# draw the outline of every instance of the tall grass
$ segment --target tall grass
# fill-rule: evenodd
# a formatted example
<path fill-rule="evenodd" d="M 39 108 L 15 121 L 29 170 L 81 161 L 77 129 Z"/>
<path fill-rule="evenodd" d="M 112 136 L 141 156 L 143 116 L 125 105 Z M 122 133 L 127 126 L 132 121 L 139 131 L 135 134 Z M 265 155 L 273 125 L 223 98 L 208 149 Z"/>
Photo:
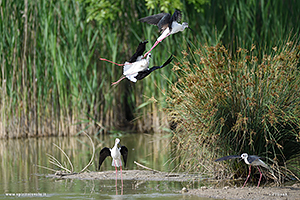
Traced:
<path fill-rule="evenodd" d="M 177 63 L 179 78 L 172 88 L 172 93 L 169 99 L 171 117 L 176 126 L 174 140 L 178 147 L 177 153 L 183 158 L 180 167 L 194 171 L 206 171 L 209 165 L 213 170 L 213 163 L 208 163 L 218 155 L 238 154 L 247 153 L 265 157 L 280 165 L 284 164 L 289 160 L 300 156 L 300 114 L 300 94 L 300 76 L 299 65 L 300 47 L 299 43 L 288 42 L 279 46 L 275 46 L 272 53 L 262 55 L 255 45 L 248 49 L 239 48 L 236 52 L 232 52 L 222 45 L 206 46 L 194 50 L 191 54 L 185 53 L 183 59 Z"/>
<path fill-rule="evenodd" d="M 86 4 L 71 0 L 65 1 L 25 1 L 14 2 L 8 1 L 1 1 L 1 41 L 0 45 L 1 55 L 1 121 L 0 125 L 1 131 L 0 137 L 18 137 L 56 135 L 74 135 L 84 128 L 96 134 L 100 132 L 116 129 L 122 129 L 144 131 L 161 131 L 161 125 L 167 126 L 166 118 L 160 107 L 154 99 L 163 100 L 164 96 L 161 91 L 167 89 L 167 81 L 161 78 L 161 75 L 170 69 L 163 69 L 144 80 L 135 84 L 125 80 L 116 87 L 111 87 L 111 83 L 121 76 L 123 68 L 99 61 L 100 56 L 122 63 L 131 57 L 140 41 L 147 39 L 152 40 L 155 36 L 150 37 L 155 27 L 149 27 L 143 24 L 148 33 L 144 38 L 142 24 L 138 24 L 135 19 L 139 8 L 134 0 L 125 5 L 121 4 L 122 8 L 127 9 L 114 23 L 100 24 L 94 21 L 87 24 Z M 160 65 L 169 57 L 170 52 L 156 54 L 150 65 Z"/>
<path fill-rule="evenodd" d="M 296 16 L 300 11 L 300 3 L 295 0 L 282 1 L 258 0 L 235 0 L 231 1 L 211 0 L 210 4 L 205 6 L 204 13 L 190 12 L 187 13 L 188 21 L 191 27 L 195 27 L 200 36 L 204 38 L 209 45 L 216 45 L 219 41 L 226 45 L 230 49 L 235 51 L 239 47 L 250 48 L 252 44 L 257 45 L 260 49 L 270 51 L 273 46 L 277 45 L 278 41 L 285 41 L 289 35 L 294 35 L 299 33 L 299 27 L 300 19 Z M 185 4 L 185 10 L 193 10 L 193 4 Z"/>
<path fill-rule="evenodd" d="M 94 47 L 98 31 L 93 29 L 93 27 L 84 23 L 84 10 L 75 2 L 71 1 L 57 2 L 53 1 L 21 2 L 2 1 L 1 4 L 2 17 L 1 30 L 2 39 L 1 44 L 1 49 L 3 61 L 2 70 L 2 83 L 1 87 L 5 94 L 1 97 L 2 113 L 1 119 L 2 123 L 1 137 L 17 137 L 39 135 L 64 135 L 70 132 L 77 133 L 71 125 L 78 122 L 85 109 L 96 95 L 98 85 L 95 78 L 91 72 L 95 72 L 97 68 L 95 61 L 91 61 L 95 49 Z"/>

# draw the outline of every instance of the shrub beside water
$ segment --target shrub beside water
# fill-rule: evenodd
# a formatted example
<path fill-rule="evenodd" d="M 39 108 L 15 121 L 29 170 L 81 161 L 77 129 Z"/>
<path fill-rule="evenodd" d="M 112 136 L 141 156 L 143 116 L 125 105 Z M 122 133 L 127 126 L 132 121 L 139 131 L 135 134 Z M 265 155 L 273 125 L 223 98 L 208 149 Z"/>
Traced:
<path fill-rule="evenodd" d="M 289 42 L 279 47 L 273 47 L 271 54 L 263 54 L 253 45 L 249 50 L 240 48 L 235 52 L 231 52 L 225 47 L 221 45 L 211 46 L 203 46 L 191 53 L 183 52 L 183 58 L 173 67 L 179 77 L 177 82 L 172 85 L 172 91 L 168 99 L 170 112 L 170 116 L 173 121 L 174 134 L 173 141 L 177 146 L 177 155 L 181 156 L 179 168 L 190 171 L 213 172 L 214 164 L 213 159 L 227 155 L 241 154 L 245 152 L 267 158 L 266 163 L 283 165 L 287 161 L 294 160 L 291 169 L 295 169 L 299 166 L 300 144 L 300 104 L 300 80 L 299 67 L 300 45 Z"/>

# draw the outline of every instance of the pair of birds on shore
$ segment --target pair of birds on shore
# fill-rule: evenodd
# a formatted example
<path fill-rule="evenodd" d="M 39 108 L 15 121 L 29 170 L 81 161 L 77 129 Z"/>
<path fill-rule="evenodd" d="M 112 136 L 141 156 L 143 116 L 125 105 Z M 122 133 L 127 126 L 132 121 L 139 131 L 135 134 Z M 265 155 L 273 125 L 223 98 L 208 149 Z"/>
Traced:
<path fill-rule="evenodd" d="M 122 176 L 122 166 L 121 155 L 123 158 L 125 168 L 126 166 L 128 153 L 128 149 L 124 146 L 118 147 L 119 142 L 120 144 L 120 139 L 116 138 L 114 147 L 110 149 L 110 148 L 105 147 L 100 151 L 99 162 L 98 170 L 100 170 L 100 168 L 103 162 L 106 158 L 106 157 L 111 156 L 113 160 L 112 161 L 112 166 L 115 166 L 116 172 L 116 182 L 117 180 L 117 167 L 120 167 L 121 173 L 121 180 L 123 185 Z M 258 170 L 259 170 L 260 176 L 259 181 L 257 187 L 259 187 L 261 181 L 262 175 L 261 171 L 259 167 L 259 166 L 263 166 L 265 168 L 270 169 L 267 164 L 262 161 L 259 156 L 253 155 L 249 155 L 246 153 L 241 154 L 243 155 L 232 155 L 223 157 L 216 160 L 215 161 L 215 162 L 228 160 L 230 159 L 234 159 L 238 158 L 243 159 L 246 164 L 249 165 L 249 173 L 245 182 L 242 188 L 245 186 L 250 176 L 251 172 L 251 166 L 257 166 Z M 273 173 L 272 174 L 274 177 Z"/>
<path fill-rule="evenodd" d="M 146 40 L 140 43 L 135 52 L 133 56 L 128 61 L 123 64 L 119 64 L 111 61 L 104 58 L 100 58 L 100 60 L 110 62 L 119 66 L 123 66 L 123 76 L 117 81 L 111 84 L 114 85 L 118 83 L 125 78 L 129 79 L 130 81 L 135 82 L 144 78 L 152 72 L 156 70 L 164 67 L 169 64 L 172 60 L 174 56 L 171 55 L 168 60 L 163 63 L 162 65 L 149 68 L 149 64 L 151 56 L 151 52 L 154 47 L 158 45 L 161 41 L 170 35 L 182 31 L 186 28 L 190 28 L 188 27 L 188 23 L 184 22 L 180 25 L 181 18 L 182 16 L 180 10 L 176 10 L 172 15 L 168 13 L 161 13 L 139 19 L 139 21 L 158 26 L 162 34 L 157 39 L 155 43 L 149 51 L 144 55 L 143 54 L 145 50 L 148 41 Z"/>

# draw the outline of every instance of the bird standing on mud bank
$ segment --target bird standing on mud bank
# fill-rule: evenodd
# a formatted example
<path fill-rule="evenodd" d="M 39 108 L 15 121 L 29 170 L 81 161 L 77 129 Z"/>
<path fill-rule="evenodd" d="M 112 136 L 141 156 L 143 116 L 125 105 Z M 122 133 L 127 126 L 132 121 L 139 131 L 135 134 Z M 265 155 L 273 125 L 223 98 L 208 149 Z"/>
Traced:
<path fill-rule="evenodd" d="M 105 147 L 100 151 L 99 162 L 98 170 L 100 170 L 100 168 L 103 162 L 107 156 L 111 156 L 113 158 L 112 162 L 112 166 L 115 166 L 116 172 L 116 188 L 117 186 L 117 167 L 120 167 L 121 174 L 121 178 L 122 188 L 123 188 L 122 170 L 122 166 L 121 155 L 122 155 L 124 163 L 124 167 L 126 167 L 127 158 L 128 154 L 128 150 L 127 147 L 123 146 L 122 145 L 119 149 L 118 146 L 119 142 L 120 144 L 120 139 L 118 138 L 116 138 L 114 147 L 110 149 L 110 148 Z"/>
<path fill-rule="evenodd" d="M 215 160 L 215 162 L 219 161 L 223 161 L 231 159 L 239 158 L 243 159 L 246 164 L 249 165 L 249 173 L 245 182 L 242 188 L 244 188 L 244 187 L 250 176 L 251 170 L 251 166 L 257 166 L 258 169 L 260 174 L 259 182 L 258 183 L 257 188 L 259 187 L 262 176 L 262 174 L 260 170 L 259 166 L 262 166 L 268 169 L 270 169 L 269 168 L 266 163 L 263 162 L 258 156 L 254 155 L 248 155 L 247 153 L 243 153 L 243 154 L 239 156 L 240 155 L 231 155 L 220 158 Z M 274 176 L 273 173 L 272 175 Z"/>

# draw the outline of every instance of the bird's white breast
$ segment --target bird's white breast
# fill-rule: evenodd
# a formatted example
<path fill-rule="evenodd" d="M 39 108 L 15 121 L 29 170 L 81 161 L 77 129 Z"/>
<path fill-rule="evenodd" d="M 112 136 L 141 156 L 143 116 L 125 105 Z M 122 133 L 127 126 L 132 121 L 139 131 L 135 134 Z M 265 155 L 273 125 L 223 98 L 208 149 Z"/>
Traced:
<path fill-rule="evenodd" d="M 138 72 L 143 71 L 147 69 L 149 65 L 149 58 L 145 59 L 144 59 L 131 63 L 125 62 L 125 64 L 123 68 L 123 73 L 130 81 L 135 82 L 138 80 L 135 78 L 138 74 Z"/>
<path fill-rule="evenodd" d="M 249 163 L 247 158 L 243 158 L 245 163 L 249 165 L 251 164 Z"/>
<path fill-rule="evenodd" d="M 146 60 L 148 59 L 142 59 L 142 60 L 134 62 L 135 63 L 131 63 L 125 62 L 125 64 L 123 68 L 123 73 L 125 76 L 140 72 L 141 71 L 143 71 L 147 69 L 149 65 L 149 61 Z"/>
<path fill-rule="evenodd" d="M 111 157 L 116 160 L 117 158 L 118 160 L 121 156 L 120 152 L 117 147 L 113 147 L 111 150 Z"/>
<path fill-rule="evenodd" d="M 171 34 L 174 34 L 180 31 L 183 31 L 184 29 L 184 27 L 182 25 L 175 21 L 173 21 L 172 24 L 172 29 Z"/>

